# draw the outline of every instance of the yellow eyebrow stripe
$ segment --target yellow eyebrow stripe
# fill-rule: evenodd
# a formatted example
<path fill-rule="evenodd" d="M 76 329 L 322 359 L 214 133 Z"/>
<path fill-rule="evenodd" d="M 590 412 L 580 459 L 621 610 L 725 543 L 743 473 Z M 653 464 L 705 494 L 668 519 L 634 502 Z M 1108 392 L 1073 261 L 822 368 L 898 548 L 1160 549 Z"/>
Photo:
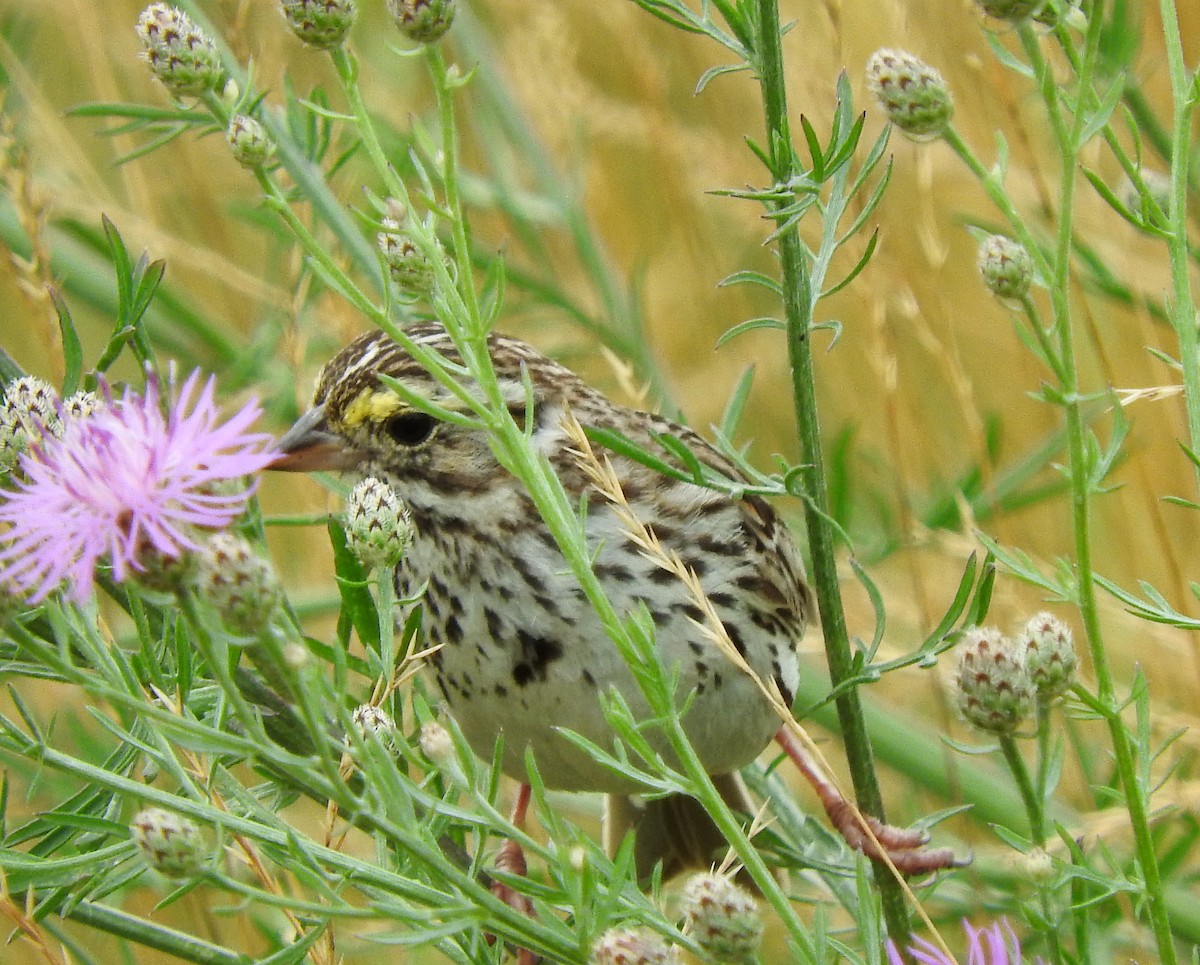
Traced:
<path fill-rule="evenodd" d="M 359 426 L 366 421 L 379 422 L 408 407 L 396 394 L 384 389 L 364 389 L 344 410 L 342 420 L 347 427 Z"/>

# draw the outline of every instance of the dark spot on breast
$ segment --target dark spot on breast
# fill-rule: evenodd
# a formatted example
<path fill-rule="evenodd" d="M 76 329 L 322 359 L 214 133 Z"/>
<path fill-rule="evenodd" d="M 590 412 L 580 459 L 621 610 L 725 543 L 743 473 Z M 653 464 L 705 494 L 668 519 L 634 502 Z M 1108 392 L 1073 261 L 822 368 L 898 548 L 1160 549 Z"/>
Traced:
<path fill-rule="evenodd" d="M 660 567 L 655 567 L 650 573 L 649 578 L 652 583 L 659 585 L 665 585 L 677 581 L 678 578 L 674 572 Z"/>
<path fill-rule="evenodd" d="M 582 678 L 590 687 L 596 687 L 596 680 L 592 673 L 585 668 L 582 672 Z"/>
<path fill-rule="evenodd" d="M 489 633 L 493 640 L 498 642 L 502 639 L 503 623 L 499 615 L 493 610 L 489 608 L 484 608 L 484 614 Z"/>
<path fill-rule="evenodd" d="M 597 577 L 603 580 L 611 580 L 623 583 L 628 583 L 632 581 L 633 577 L 631 571 L 623 565 L 619 564 L 598 564 L 594 565 L 594 571 Z"/>
<path fill-rule="evenodd" d="M 446 640 L 452 644 L 457 644 L 461 642 L 463 636 L 460 624 L 456 616 L 452 613 L 445 623 L 444 627 Z"/>
<path fill-rule="evenodd" d="M 698 623 L 703 623 L 704 619 L 704 615 L 700 608 L 691 603 L 677 603 L 672 605 L 671 609 L 675 612 L 683 615 Z"/>
<path fill-rule="evenodd" d="M 723 622 L 723 625 L 729 638 L 739 655 L 745 657 L 746 653 L 746 648 L 744 640 L 740 631 L 737 626 L 732 624 Z"/>
<path fill-rule="evenodd" d="M 546 680 L 549 665 L 562 656 L 562 645 L 555 640 L 534 635 L 524 630 L 519 630 L 516 637 L 520 647 L 520 661 L 515 664 L 512 671 L 514 682 L 522 688 L 534 680 Z"/>

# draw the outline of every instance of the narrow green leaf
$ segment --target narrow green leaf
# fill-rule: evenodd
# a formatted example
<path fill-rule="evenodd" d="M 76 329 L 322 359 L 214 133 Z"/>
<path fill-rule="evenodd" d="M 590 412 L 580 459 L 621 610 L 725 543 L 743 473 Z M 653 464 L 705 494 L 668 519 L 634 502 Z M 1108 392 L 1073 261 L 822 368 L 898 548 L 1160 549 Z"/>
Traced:
<path fill-rule="evenodd" d="M 801 113 L 800 122 L 807 145 L 811 160 L 811 176 L 817 182 L 823 182 L 826 177 L 823 149 L 818 135 L 806 116 Z"/>
<path fill-rule="evenodd" d="M 342 602 L 342 612 L 348 619 L 365 646 L 377 651 L 380 645 L 378 616 L 374 601 L 369 590 L 368 578 L 362 566 L 348 547 L 344 530 L 336 519 L 331 518 L 327 525 L 334 556 L 336 581 Z"/>
<path fill-rule="evenodd" d="M 879 238 L 879 230 L 875 229 L 872 233 L 862 255 L 844 278 L 831 288 L 827 289 L 821 293 L 820 297 L 825 298 L 843 289 L 859 275 L 869 262 L 877 246 Z"/>
<path fill-rule="evenodd" d="M 725 408 L 720 425 L 722 435 L 730 440 L 736 436 L 743 412 L 751 390 L 756 368 L 752 365 L 744 369 Z"/>
<path fill-rule="evenodd" d="M 760 272 L 749 270 L 740 270 L 727 276 L 717 283 L 717 288 L 729 287 L 739 284 L 758 284 L 782 298 L 783 290 L 778 281 Z"/>
<path fill-rule="evenodd" d="M 768 329 L 778 331 L 786 331 L 786 325 L 781 320 L 771 317 L 758 317 L 740 323 L 731 327 L 718 338 L 715 346 L 719 348 L 738 336 L 747 332 L 757 329 Z"/>
<path fill-rule="evenodd" d="M 48 291 L 57 315 L 60 329 L 65 373 L 60 394 L 65 398 L 73 394 L 79 389 L 82 374 L 83 362 L 82 346 L 71 316 L 68 306 L 60 291 L 53 287 L 49 287 Z"/>
<path fill-rule="evenodd" d="M 748 70 L 749 66 L 744 62 L 742 63 L 717 65 L 706 70 L 699 79 L 694 90 L 694 95 L 699 96 L 713 79 L 720 76 Z"/>

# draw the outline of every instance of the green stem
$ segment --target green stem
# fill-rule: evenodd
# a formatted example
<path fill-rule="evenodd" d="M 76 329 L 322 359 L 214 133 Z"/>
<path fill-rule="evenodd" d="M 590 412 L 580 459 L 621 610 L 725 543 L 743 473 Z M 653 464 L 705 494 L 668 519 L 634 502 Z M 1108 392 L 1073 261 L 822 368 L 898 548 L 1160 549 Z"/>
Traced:
<path fill-rule="evenodd" d="M 461 196 L 458 159 L 458 140 L 454 106 L 454 90 L 457 85 L 448 72 L 440 45 L 432 44 L 426 46 L 427 61 L 435 84 L 441 132 L 444 201 L 449 214 L 456 264 L 460 266 L 458 293 L 468 311 L 471 335 L 483 354 L 487 355 L 486 328 L 480 315 L 477 295 L 470 270 L 472 249 L 469 226 L 464 210 Z"/>
<path fill-rule="evenodd" d="M 1070 270 L 1076 174 L 1081 137 L 1088 118 L 1086 111 L 1077 111 L 1068 127 L 1059 107 L 1059 93 L 1054 77 L 1037 44 L 1029 42 L 1030 28 L 1024 26 L 1025 45 L 1032 57 L 1041 93 L 1061 153 L 1058 222 L 1050 297 L 1063 370 L 1062 393 L 1066 424 L 1072 519 L 1078 585 L 1077 598 L 1097 682 L 1097 697 L 1104 707 L 1143 878 L 1149 916 L 1162 965 L 1175 965 L 1176 955 L 1149 820 L 1146 788 L 1138 775 L 1136 753 L 1121 714 L 1100 620 L 1092 558 L 1091 495 L 1094 483 L 1089 464 L 1085 422 L 1080 395 L 1070 301 Z M 1080 87 L 1090 86 L 1103 18 L 1095 15 L 1090 22 L 1084 57 L 1078 75 Z"/>
<path fill-rule="evenodd" d="M 1171 264 L 1172 298 L 1169 308 L 1172 324 L 1179 340 L 1190 448 L 1193 453 L 1200 453 L 1200 359 L 1197 326 L 1197 312 L 1190 285 L 1187 225 L 1187 206 L 1192 117 L 1195 107 L 1190 95 L 1189 80 L 1185 67 L 1177 13 L 1174 0 L 1159 0 L 1174 107 L 1171 152 L 1171 199 L 1168 213 L 1168 232 L 1167 247 Z M 1200 487 L 1200 464 L 1194 464 L 1198 487 Z"/>
<path fill-rule="evenodd" d="M 85 900 L 74 904 L 62 913 L 63 917 L 73 921 L 197 965 L 245 965 L 246 956 L 115 908 L 95 902 Z"/>
<path fill-rule="evenodd" d="M 1044 817 L 1042 802 L 1037 793 L 1025 762 L 1016 745 L 1015 739 L 1009 734 L 999 735 L 999 743 L 1006 762 L 1023 801 L 1030 826 L 1033 843 L 1041 848 L 1045 842 Z"/>
<path fill-rule="evenodd" d="M 853 676 L 853 660 L 837 571 L 834 531 L 828 516 L 828 495 L 821 444 L 810 333 L 814 322 L 812 288 L 804 246 L 796 224 L 778 236 L 789 359 L 792 373 L 793 399 L 804 470 L 800 473 L 813 576 L 831 682 L 835 688 Z M 759 0 L 757 7 L 758 27 L 756 66 L 764 104 L 768 150 L 776 183 L 786 183 L 800 173 L 790 139 L 778 0 Z M 849 689 L 836 698 L 837 712 L 858 807 L 882 821 L 886 818 L 858 689 Z M 889 932 L 899 940 L 911 931 L 901 882 L 886 874 L 876 875 Z"/>

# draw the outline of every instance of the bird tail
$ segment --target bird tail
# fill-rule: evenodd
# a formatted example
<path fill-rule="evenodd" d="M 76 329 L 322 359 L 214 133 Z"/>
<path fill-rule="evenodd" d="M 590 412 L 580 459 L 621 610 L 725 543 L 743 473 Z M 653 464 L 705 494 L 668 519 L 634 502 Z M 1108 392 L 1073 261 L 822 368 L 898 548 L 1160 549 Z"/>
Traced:
<path fill-rule="evenodd" d="M 676 794 L 649 800 L 642 800 L 619 795 L 606 795 L 604 838 L 606 850 L 612 855 L 630 829 L 636 832 L 634 856 L 638 880 L 647 880 L 661 861 L 663 881 L 685 870 L 708 868 L 721 862 L 729 847 L 727 840 L 700 803 L 690 796 Z M 727 804 L 735 811 L 752 814 L 753 808 L 741 778 L 736 774 L 713 776 L 714 784 Z"/>

